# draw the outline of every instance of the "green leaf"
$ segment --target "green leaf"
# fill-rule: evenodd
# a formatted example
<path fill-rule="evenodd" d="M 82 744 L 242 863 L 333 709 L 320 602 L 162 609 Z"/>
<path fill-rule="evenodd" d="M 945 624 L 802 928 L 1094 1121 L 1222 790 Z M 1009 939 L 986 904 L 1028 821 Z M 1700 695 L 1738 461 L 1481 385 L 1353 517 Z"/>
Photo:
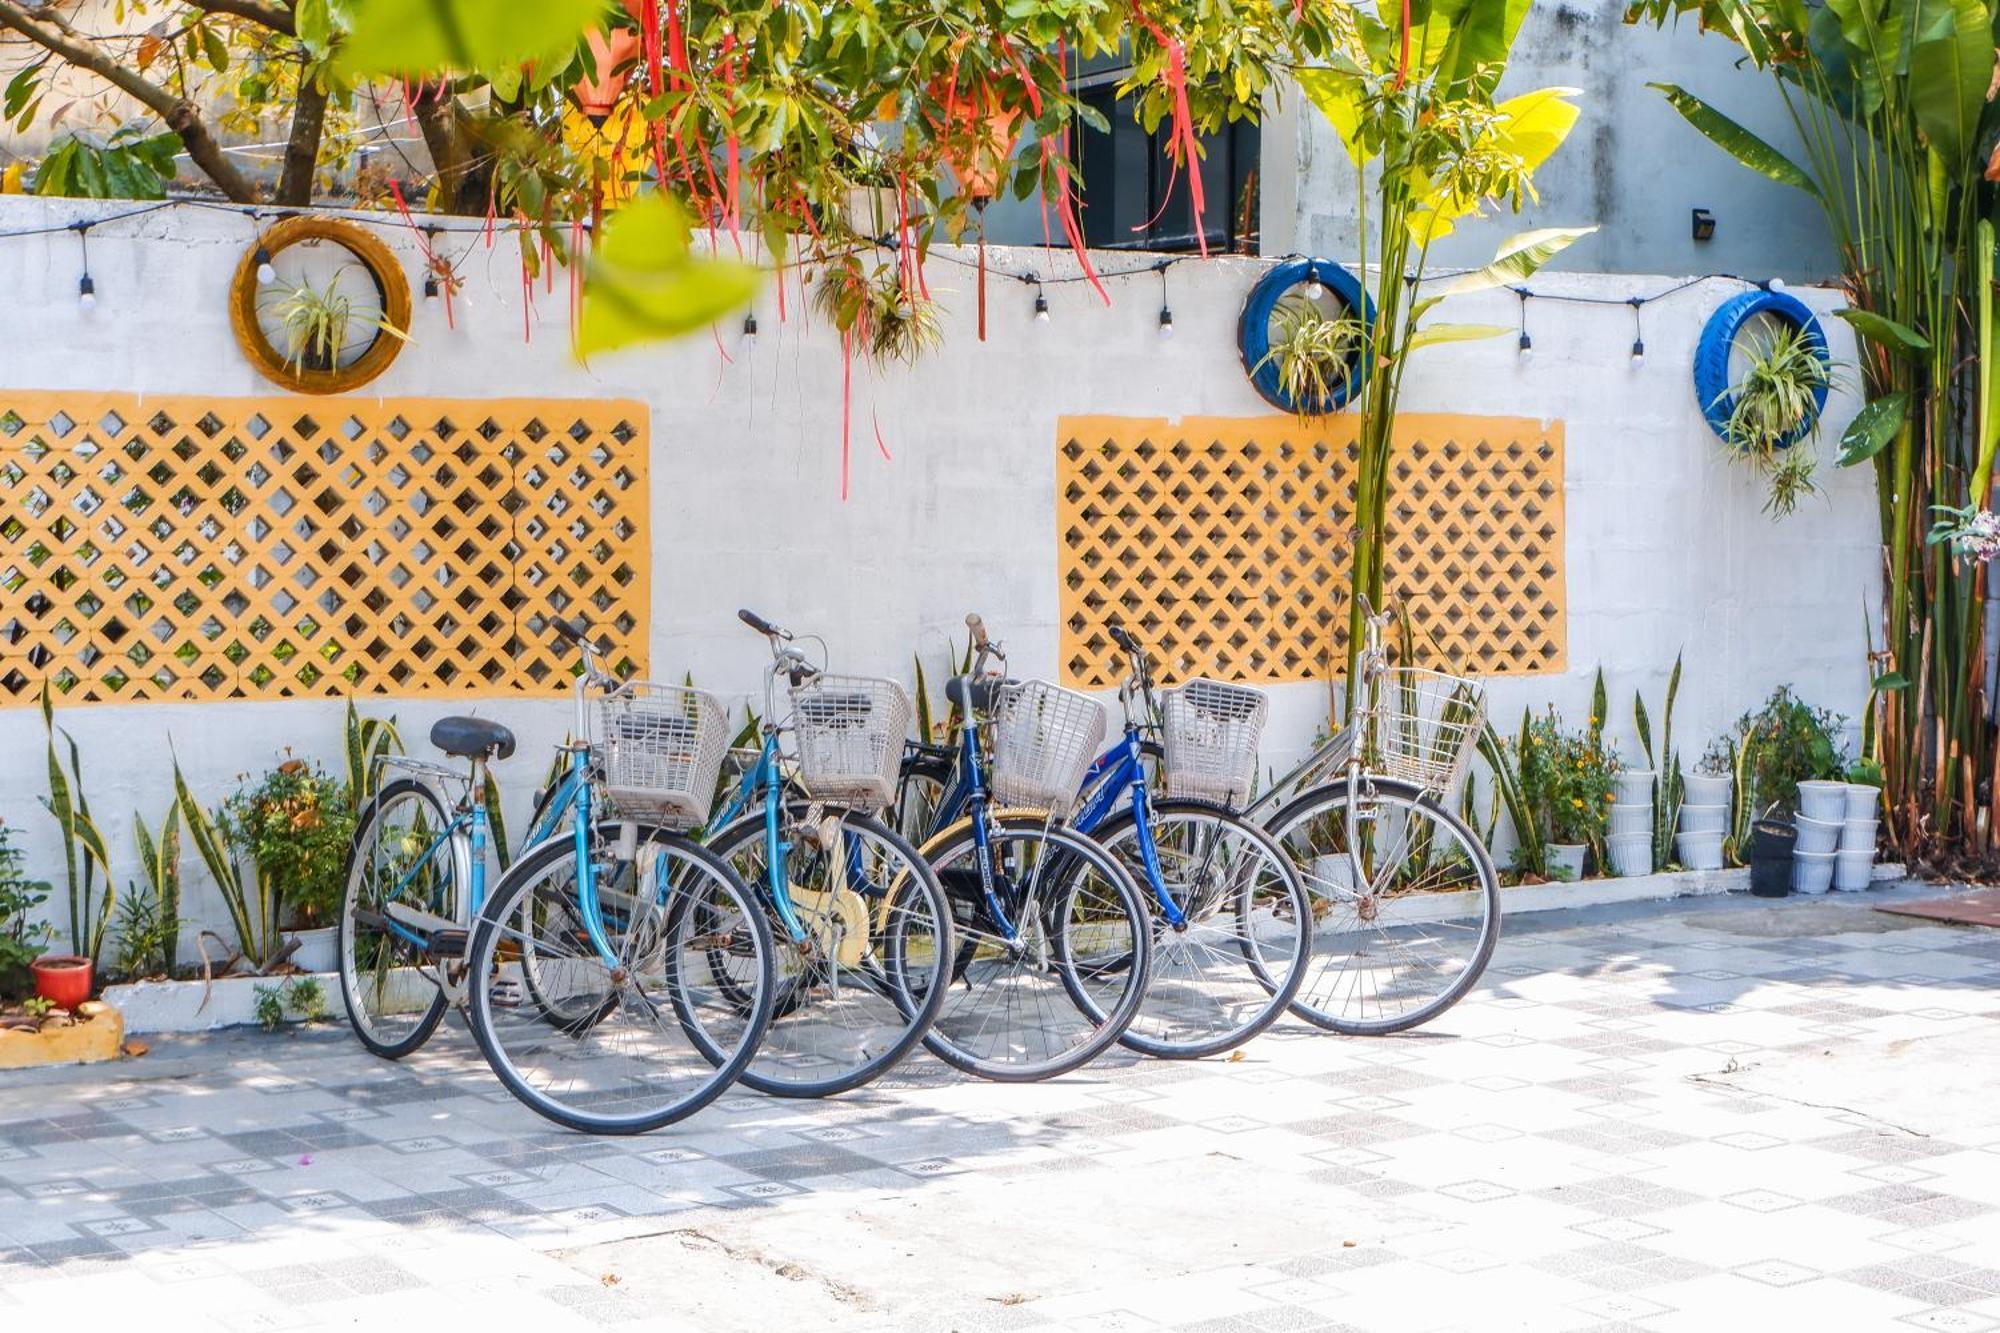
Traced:
<path fill-rule="evenodd" d="M 1915 118 L 1931 148 L 1942 157 L 1949 172 L 1956 176 L 1975 143 L 1982 106 L 1994 72 L 1994 43 L 1990 18 L 1981 0 L 1904 0 L 1915 5 L 1916 40 L 1909 50 L 1907 84 Z"/>
<path fill-rule="evenodd" d="M 1407 344 L 1408 350 L 1413 351 L 1429 346 L 1455 342 L 1478 340 L 1513 333 L 1513 328 L 1505 326 L 1440 322 L 1425 326 L 1412 335 Z"/>
<path fill-rule="evenodd" d="M 1777 182 L 1793 186 L 1817 197 L 1818 188 L 1806 172 L 1776 148 L 1743 126 L 1677 85 L 1665 83 L 1648 83 L 1650 87 L 1662 92 L 1677 111 L 1695 128 L 1714 143 L 1728 152 L 1741 164 Z"/>
<path fill-rule="evenodd" d="M 567 58 L 586 31 L 604 19 L 606 8 L 600 0 L 534 0 L 530 3 L 483 0 L 356 0 L 350 30 L 334 59 L 335 70 L 345 79 L 434 74 L 451 70 L 482 72 L 517 69 L 527 63 Z"/>
<path fill-rule="evenodd" d="M 1852 466 L 1874 457 L 1895 438 L 1907 423 L 1909 398 L 1906 391 L 1896 390 L 1868 402 L 1855 416 L 1843 432 L 1841 438 L 1842 453 L 1838 461 L 1840 467 Z"/>
<path fill-rule="evenodd" d="M 1907 688 L 1911 682 L 1901 672 L 1890 672 L 1877 677 L 1872 683 L 1871 688 L 1877 691 L 1884 692 L 1899 690 Z"/>
<path fill-rule="evenodd" d="M 1874 313 L 1849 307 L 1835 311 L 1835 315 L 1847 322 L 1859 333 L 1884 346 L 1911 353 L 1927 350 L 1931 345 L 1928 338 L 1908 326 Z"/>
<path fill-rule="evenodd" d="M 619 210 L 607 225 L 602 242 L 587 264 L 578 348 L 579 356 L 684 335 L 750 303 L 762 274 L 754 265 L 726 259 L 697 257 L 690 252 L 686 225 L 678 209 L 664 196 L 651 193 Z"/>
<path fill-rule="evenodd" d="M 1595 232 L 1596 227 L 1578 228 L 1544 228 L 1517 234 L 1502 243 L 1493 261 L 1486 266 L 1448 281 L 1438 291 L 1438 295 L 1451 296 L 1511 285 L 1527 279 L 1550 259 L 1578 240 Z"/>
<path fill-rule="evenodd" d="M 332 36 L 332 26 L 329 0 L 296 0 L 294 7 L 294 26 L 297 37 L 314 58 L 325 58 Z"/>

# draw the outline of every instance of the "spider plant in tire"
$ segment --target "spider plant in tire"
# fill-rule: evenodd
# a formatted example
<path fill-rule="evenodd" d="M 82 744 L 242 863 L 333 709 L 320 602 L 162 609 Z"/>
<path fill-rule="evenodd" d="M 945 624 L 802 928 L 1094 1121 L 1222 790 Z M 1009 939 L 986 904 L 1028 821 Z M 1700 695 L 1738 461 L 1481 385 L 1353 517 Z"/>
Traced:
<path fill-rule="evenodd" d="M 1364 336 L 1363 323 L 1347 309 L 1329 317 L 1310 297 L 1294 294 L 1282 298 L 1272 314 L 1270 350 L 1255 369 L 1274 364 L 1281 390 L 1297 406 L 1300 419 L 1310 420 L 1319 416 L 1324 405 L 1341 401 L 1353 371 L 1353 356 Z"/>
<path fill-rule="evenodd" d="M 1812 479 L 1816 461 L 1810 446 L 1818 433 L 1818 401 L 1832 383 L 1834 373 L 1810 333 L 1796 326 L 1780 325 L 1772 328 L 1747 330 L 1735 345 L 1747 368 L 1732 390 L 1734 401 L 1724 429 L 1725 444 L 1764 473 L 1770 491 L 1763 511 L 1777 519 L 1793 513 L 1802 498 L 1818 491 Z M 1809 424 L 1805 434 L 1799 435 L 1800 424 Z"/>
<path fill-rule="evenodd" d="M 382 314 L 357 311 L 353 300 L 342 288 L 342 273 L 359 266 L 345 265 L 318 288 L 305 279 L 282 289 L 282 294 L 269 311 L 285 333 L 287 362 L 296 374 L 308 371 L 327 372 L 339 369 L 350 346 L 350 326 L 359 323 L 407 343 L 410 336 Z M 356 356 L 374 341 L 372 335 L 356 349 Z"/>

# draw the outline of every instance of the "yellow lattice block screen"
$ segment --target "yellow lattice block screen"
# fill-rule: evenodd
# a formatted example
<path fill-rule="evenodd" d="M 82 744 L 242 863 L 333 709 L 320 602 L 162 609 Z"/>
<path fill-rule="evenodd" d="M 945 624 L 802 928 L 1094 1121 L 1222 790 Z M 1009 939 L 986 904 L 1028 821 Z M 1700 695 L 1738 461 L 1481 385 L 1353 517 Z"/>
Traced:
<path fill-rule="evenodd" d="M 1122 658 L 1104 630 L 1113 620 L 1142 631 L 1169 680 L 1205 675 L 1228 680 L 1273 682 L 1323 678 L 1345 655 L 1356 423 L 1346 415 L 1310 429 L 1287 417 L 1200 419 L 1063 418 L 1058 427 L 1058 525 L 1064 678 L 1075 686 L 1103 688 L 1122 678 Z M 1555 672 L 1566 665 L 1562 426 L 1518 419 L 1406 414 L 1399 422 L 1393 458 L 1387 565 L 1389 590 L 1411 617 L 1421 653 L 1430 663 L 1480 675 Z"/>
<path fill-rule="evenodd" d="M 550 614 L 585 615 L 630 667 L 643 671 L 649 622 L 646 409 L 636 402 L 240 399 L 55 393 L 0 395 L 0 705 L 31 703 L 45 679 L 63 702 L 254 699 L 364 695 L 553 695 L 566 689 L 575 654 L 561 652 L 544 628 Z"/>

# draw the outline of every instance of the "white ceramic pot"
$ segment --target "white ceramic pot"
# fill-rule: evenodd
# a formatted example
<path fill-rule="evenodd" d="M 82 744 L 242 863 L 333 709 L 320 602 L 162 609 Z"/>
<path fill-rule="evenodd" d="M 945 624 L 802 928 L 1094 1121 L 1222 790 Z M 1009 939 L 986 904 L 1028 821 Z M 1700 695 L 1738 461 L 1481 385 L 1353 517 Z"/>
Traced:
<path fill-rule="evenodd" d="M 1798 834 L 1794 849 L 1795 854 L 1816 854 L 1833 852 L 1839 844 L 1843 827 L 1842 823 L 1818 820 L 1801 814 L 1793 821 Z"/>
<path fill-rule="evenodd" d="M 1794 852 L 1792 873 L 1792 887 L 1794 892 L 1806 895 L 1825 894 L 1830 887 L 1835 867 L 1836 853 L 1830 850 L 1822 853 Z"/>
<path fill-rule="evenodd" d="M 1866 784 L 1851 783 L 1846 785 L 1844 811 L 1845 821 L 1852 822 L 1866 820 L 1873 821 L 1879 818 L 1880 800 L 1880 788 Z"/>
<path fill-rule="evenodd" d="M 1649 800 L 1635 803 L 1615 803 L 1609 807 L 1608 835 L 1615 836 L 1643 833 L 1650 837 L 1652 829 L 1653 808 Z"/>
<path fill-rule="evenodd" d="M 1863 849 L 1838 851 L 1835 856 L 1835 866 L 1832 886 L 1836 891 L 1851 892 L 1866 891 L 1871 885 L 1875 849 L 1871 846 Z"/>
<path fill-rule="evenodd" d="M 290 957 L 289 961 L 306 972 L 319 973 L 336 971 L 338 967 L 338 927 L 326 927 L 285 932 L 299 941 L 299 946 Z"/>
<path fill-rule="evenodd" d="M 1576 881 L 1582 878 L 1588 846 L 1584 844 L 1551 844 L 1546 847 L 1548 867 L 1551 879 L 1566 881 Z"/>
<path fill-rule="evenodd" d="M 1622 804 L 1645 804 L 1649 806 L 1652 800 L 1655 774 L 1652 770 L 1639 771 L 1621 771 L 1616 778 L 1616 801 Z"/>
<path fill-rule="evenodd" d="M 1733 779 L 1728 775 L 1704 774 L 1697 773 L 1684 776 L 1683 798 L 1686 803 L 1703 806 L 1726 806 L 1729 801 Z"/>
<path fill-rule="evenodd" d="M 1806 817 L 1823 822 L 1840 822 L 1846 817 L 1847 783 L 1833 781 L 1806 781 L 1798 784 L 1798 812 Z"/>
<path fill-rule="evenodd" d="M 1682 832 L 1675 837 L 1676 858 L 1684 868 L 1691 870 L 1720 870 L 1723 864 L 1722 848 L 1724 834 L 1720 831 L 1707 832 Z"/>
<path fill-rule="evenodd" d="M 1846 853 L 1866 850 L 1872 855 L 1876 849 L 1876 833 L 1879 821 L 1871 819 L 1864 820 L 1850 819 L 1843 823 L 1837 850 Z"/>
<path fill-rule="evenodd" d="M 1637 833 L 1624 834 L 1614 833 L 1607 837 L 1608 857 L 1613 875 L 1623 877 L 1645 875 L 1653 872 L 1651 831 L 1642 831 Z"/>
<path fill-rule="evenodd" d="M 1690 833 L 1727 832 L 1729 808 L 1726 804 L 1714 805 L 1701 805 L 1688 803 L 1682 805 L 1679 812 L 1678 827 L 1680 832 Z"/>

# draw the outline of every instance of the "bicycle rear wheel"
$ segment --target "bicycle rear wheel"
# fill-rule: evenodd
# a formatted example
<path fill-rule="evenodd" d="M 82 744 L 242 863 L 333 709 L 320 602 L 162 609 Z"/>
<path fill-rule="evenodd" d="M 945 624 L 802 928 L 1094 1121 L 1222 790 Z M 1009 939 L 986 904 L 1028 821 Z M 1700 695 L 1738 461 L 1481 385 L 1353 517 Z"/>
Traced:
<path fill-rule="evenodd" d="M 1185 919 L 1179 927 L 1169 925 L 1163 908 L 1155 904 L 1151 968 L 1144 1001 L 1120 1040 L 1127 1048 L 1160 1058 L 1193 1059 L 1224 1053 L 1252 1040 L 1285 1012 L 1306 980 L 1311 947 L 1311 912 L 1305 885 L 1279 844 L 1261 829 L 1217 806 L 1190 800 L 1150 801 L 1148 814 L 1163 887 Z M 1098 840 L 1112 849 L 1141 886 L 1148 884 L 1135 815 L 1129 810 L 1094 831 Z"/>
<path fill-rule="evenodd" d="M 1498 875 L 1481 838 L 1410 783 L 1363 776 L 1352 791 L 1346 778 L 1304 793 L 1273 816 L 1267 826 L 1305 879 L 1314 919 L 1312 964 L 1292 1010 L 1317 1025 L 1349 1035 L 1380 1035 L 1415 1027 L 1446 1011 L 1475 985 L 1493 953 L 1501 925 Z"/>
<path fill-rule="evenodd" d="M 682 836 L 642 825 L 623 847 L 618 824 L 603 824 L 592 830 L 589 853 L 604 931 L 614 959 L 608 966 L 582 926 L 579 870 L 574 840 L 551 841 L 531 851 L 505 874 L 475 929 L 471 945 L 468 1020 L 482 1051 L 504 1085 L 527 1106 L 556 1123 L 581 1131 L 620 1134 L 645 1132 L 690 1116 L 723 1093 L 752 1058 L 770 1017 L 773 988 L 770 938 L 744 887 L 720 859 Z M 698 982 L 700 973 L 683 965 L 688 954 L 704 952 L 717 918 L 696 904 L 727 912 L 744 946 L 746 965 L 730 995 Z M 517 989 L 495 984 L 531 967 L 534 974 L 530 1001 L 510 1006 L 495 998 Z M 713 1061 L 684 1023 L 683 1014 L 699 1015 L 705 1040 L 717 1043 L 724 1058 Z"/>
<path fill-rule="evenodd" d="M 1151 947 L 1149 918 L 1141 894 L 1115 856 L 1095 842 L 1033 813 L 989 814 L 984 861 L 999 900 L 1016 927 L 1010 934 L 984 903 L 981 849 L 970 819 L 946 830 L 925 848 L 958 920 L 958 946 L 949 992 L 924 1044 L 932 1053 L 965 1072 L 1000 1081 L 1036 1081 L 1080 1068 L 1119 1039 L 1144 998 Z"/>
<path fill-rule="evenodd" d="M 795 941 L 765 901 L 778 971 L 772 1023 L 757 1054 L 743 1074 L 744 1084 L 771 1095 L 805 1098 L 834 1095 L 866 1085 L 895 1065 L 917 1045 L 937 1015 L 953 954 L 952 924 L 944 895 L 928 863 L 910 844 L 877 819 L 852 811 L 826 810 L 813 822 L 813 805 L 798 801 L 785 809 L 780 837 L 790 846 L 784 862 L 788 896 L 806 937 Z M 724 829 L 709 845 L 762 900 L 770 891 L 762 812 Z M 731 986 L 740 964 L 727 941 L 720 941 L 704 958 L 717 986 Z"/>
<path fill-rule="evenodd" d="M 378 1056 L 397 1060 L 419 1048 L 433 1034 L 449 1005 L 438 974 L 439 960 L 422 943 L 437 925 L 461 925 L 460 871 L 450 817 L 441 799 L 426 784 L 406 776 L 383 785 L 360 812 L 348 860 L 347 886 L 339 923 L 339 977 L 349 1023 L 364 1046 Z"/>

